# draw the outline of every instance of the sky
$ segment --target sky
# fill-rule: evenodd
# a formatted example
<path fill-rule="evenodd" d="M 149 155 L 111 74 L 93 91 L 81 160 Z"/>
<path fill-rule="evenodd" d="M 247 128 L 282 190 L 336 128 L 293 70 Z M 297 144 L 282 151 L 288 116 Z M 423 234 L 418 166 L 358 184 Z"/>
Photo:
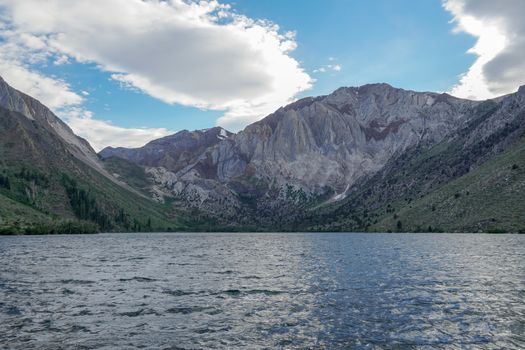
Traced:
<path fill-rule="evenodd" d="M 485 99 L 513 92 L 525 82 L 525 40 L 525 0 L 240 0 L 0 0 L 0 75 L 14 87 L 37 98 L 49 107 L 97 150 L 107 146 L 138 147 L 151 140 L 185 129 L 202 129 L 218 125 L 235 132 L 301 97 L 327 94 L 342 86 L 358 86 L 369 83 L 385 82 L 397 87 L 420 91 L 446 92 L 462 98 Z"/>

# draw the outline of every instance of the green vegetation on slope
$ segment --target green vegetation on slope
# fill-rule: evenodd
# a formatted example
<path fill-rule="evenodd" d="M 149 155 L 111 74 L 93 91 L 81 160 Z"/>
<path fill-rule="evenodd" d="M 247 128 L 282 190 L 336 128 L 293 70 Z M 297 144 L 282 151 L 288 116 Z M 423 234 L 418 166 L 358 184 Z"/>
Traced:
<path fill-rule="evenodd" d="M 386 215 L 376 224 L 372 225 L 371 229 L 380 231 L 393 230 L 397 229 L 397 222 L 401 222 L 404 230 L 413 231 L 431 231 L 436 229 L 455 232 L 459 231 L 490 232 L 525 232 L 525 142 L 520 142 L 518 145 L 488 161 L 472 171 L 452 181 L 423 197 L 415 200 L 401 208 L 392 215 Z"/>
<path fill-rule="evenodd" d="M 85 221 L 95 225 L 97 231 L 165 231 L 182 229 L 193 223 L 182 220 L 180 213 L 176 213 L 167 205 L 157 203 L 123 184 L 121 185 L 77 158 L 71 148 L 76 146 L 65 143 L 47 123 L 32 120 L 18 113 L 0 107 L 0 191 L 1 199 L 0 224 L 4 231 L 8 230 L 17 233 L 26 233 L 33 231 L 67 232 L 74 223 L 79 225 L 79 231 L 93 231 L 84 227 Z"/>
<path fill-rule="evenodd" d="M 46 215 L 43 213 L 35 209 L 11 199 L 7 197 L 0 193 L 0 226 L 26 226 L 31 223 L 35 222 L 44 221 L 50 219 L 50 216 Z"/>
<path fill-rule="evenodd" d="M 0 234 L 4 235 L 25 234 L 49 234 L 62 233 L 66 234 L 77 233 L 95 233 L 98 229 L 97 225 L 87 221 L 71 220 L 64 220 L 54 216 L 45 214 L 27 205 L 15 201 L 0 194 Z"/>
<path fill-rule="evenodd" d="M 109 172 L 128 184 L 130 186 L 146 194 L 150 194 L 145 190 L 151 185 L 146 174 L 145 169 L 127 160 L 114 156 L 104 159 L 103 162 L 105 167 Z"/>

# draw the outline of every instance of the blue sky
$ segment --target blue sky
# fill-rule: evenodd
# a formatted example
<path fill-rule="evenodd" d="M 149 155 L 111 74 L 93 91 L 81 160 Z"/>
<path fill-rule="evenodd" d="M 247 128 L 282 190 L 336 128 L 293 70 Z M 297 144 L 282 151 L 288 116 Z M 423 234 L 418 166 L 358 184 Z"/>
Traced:
<path fill-rule="evenodd" d="M 150 139 L 183 129 L 201 129 L 219 124 L 235 131 L 262 117 L 281 105 L 305 96 L 327 94 L 341 86 L 359 86 L 367 83 L 386 82 L 396 87 L 422 91 L 451 92 L 461 97 L 484 98 L 497 94 L 486 81 L 482 66 L 505 50 L 504 39 L 512 27 L 483 21 L 488 17 L 470 5 L 471 0 L 301 0 L 240 0 L 190 4 L 179 0 L 164 3 L 135 0 L 107 0 L 100 3 L 107 16 L 97 14 L 76 1 L 52 0 L 52 6 L 43 7 L 37 0 L 27 8 L 12 0 L 0 0 L 3 23 L 0 52 L 0 74 L 14 86 L 38 97 L 98 149 L 108 145 L 138 146 Z M 481 85 L 480 80 L 488 87 L 480 92 L 472 87 Z M 75 20 L 56 20 L 57 16 L 71 16 Z"/>
<path fill-rule="evenodd" d="M 394 86 L 414 90 L 447 91 L 458 82 L 458 76 L 469 68 L 475 57 L 466 53 L 476 39 L 464 33 L 452 34 L 451 14 L 444 10 L 439 0 L 414 1 L 410 0 L 395 1 L 389 0 L 374 1 L 364 0 L 297 1 L 269 0 L 260 1 L 248 0 L 227 1 L 237 12 L 255 19 L 267 19 L 279 25 L 283 31 L 296 31 L 298 47 L 291 55 L 297 59 L 316 81 L 312 88 L 296 95 L 300 97 L 327 94 L 341 86 L 355 86 L 377 82 L 387 82 Z M 121 88 L 119 82 L 111 81 L 110 74 L 98 71 L 94 65 L 71 64 L 59 66 L 49 65 L 43 68 L 44 72 L 54 74 L 66 80 L 78 91 L 85 90 L 91 93 L 86 105 L 98 118 L 108 120 L 125 127 L 165 127 L 172 130 L 207 128 L 213 126 L 222 112 L 168 104 L 140 92 Z M 341 65 L 341 71 L 313 72 L 325 65 Z"/>
<path fill-rule="evenodd" d="M 297 31 L 298 47 L 293 54 L 310 73 L 324 65 L 330 64 L 329 58 L 333 56 L 343 69 L 338 73 L 312 75 L 318 80 L 311 91 L 307 91 L 303 95 L 316 95 L 329 93 L 341 86 L 351 86 L 377 82 L 387 82 L 398 87 L 417 90 L 446 91 L 458 82 L 458 76 L 467 70 L 475 59 L 473 55 L 464 54 L 474 44 L 475 38 L 464 33 L 453 34 L 452 15 L 443 8 L 441 0 L 414 1 L 410 0 L 358 0 L 298 1 L 267 0 L 263 1 L 243 0 L 229 1 L 240 12 L 254 18 L 267 18 L 277 23 L 285 30 Z"/>

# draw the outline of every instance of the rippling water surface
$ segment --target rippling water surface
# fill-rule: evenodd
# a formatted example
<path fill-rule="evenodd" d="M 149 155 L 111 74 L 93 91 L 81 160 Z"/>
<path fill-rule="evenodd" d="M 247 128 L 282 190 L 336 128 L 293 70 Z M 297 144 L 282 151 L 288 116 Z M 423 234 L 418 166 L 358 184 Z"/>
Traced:
<path fill-rule="evenodd" d="M 216 348 L 314 348 L 343 349 L 422 348 L 525 349 L 525 235 L 335 234 L 256 233 L 252 234 L 188 234 L 108 234 L 88 236 L 0 237 L 0 347 L 17 349 L 46 348 L 104 349 L 125 348 L 184 349 Z"/>

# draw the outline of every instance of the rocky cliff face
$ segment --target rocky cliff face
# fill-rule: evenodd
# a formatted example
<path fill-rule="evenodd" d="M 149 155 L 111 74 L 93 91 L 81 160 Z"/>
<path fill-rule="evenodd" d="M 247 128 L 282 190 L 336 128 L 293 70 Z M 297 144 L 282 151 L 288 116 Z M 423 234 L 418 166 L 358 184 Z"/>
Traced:
<path fill-rule="evenodd" d="M 446 94 L 418 92 L 397 89 L 385 84 L 373 84 L 359 87 L 341 88 L 330 95 L 303 99 L 278 110 L 264 119 L 247 127 L 242 131 L 206 148 L 192 148 L 191 157 L 174 157 L 156 156 L 168 153 L 177 135 L 152 142 L 137 154 L 137 150 L 104 150 L 103 155 L 113 154 L 143 164 L 154 183 L 154 192 L 176 197 L 181 205 L 198 207 L 212 213 L 228 211 L 237 212 L 242 208 L 261 215 L 274 213 L 277 208 L 342 200 L 356 181 L 377 172 L 390 160 L 417 144 L 436 144 L 471 121 L 480 102 L 459 99 Z"/>
<path fill-rule="evenodd" d="M 218 180 L 226 182 L 232 178 L 254 171 L 254 176 L 270 180 L 274 179 L 280 184 L 292 183 L 310 191 L 321 191 L 328 187 L 340 192 L 364 175 L 377 171 L 389 159 L 410 146 L 420 142 L 437 142 L 469 120 L 469 110 L 478 103 L 454 98 L 446 94 L 420 93 L 393 88 L 385 84 L 375 84 L 354 88 L 342 88 L 327 96 L 304 99 L 279 110 L 272 115 L 248 127 L 226 143 L 211 151 L 213 164 L 218 170 Z"/>
<path fill-rule="evenodd" d="M 302 229 L 336 231 L 400 231 L 493 232 L 525 232 L 525 153 L 525 86 L 516 93 L 482 102 L 473 107 L 468 122 L 452 132 L 438 144 L 419 143 L 409 148 L 398 157 L 392 158 L 374 175 L 360 179 L 353 187 L 347 198 L 306 214 L 297 223 Z"/>

